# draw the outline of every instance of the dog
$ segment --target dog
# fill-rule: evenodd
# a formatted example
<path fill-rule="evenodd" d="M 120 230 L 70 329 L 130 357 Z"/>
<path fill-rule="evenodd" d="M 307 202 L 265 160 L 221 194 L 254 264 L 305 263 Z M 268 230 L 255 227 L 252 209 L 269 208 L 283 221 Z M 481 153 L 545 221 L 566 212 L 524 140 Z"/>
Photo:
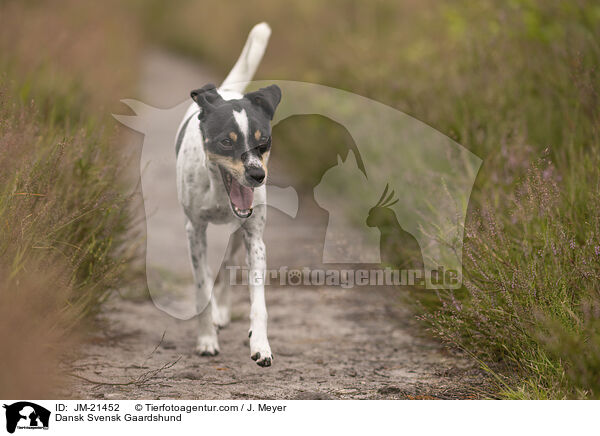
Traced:
<path fill-rule="evenodd" d="M 191 92 L 192 103 L 182 121 L 176 137 L 176 163 L 178 196 L 186 217 L 185 225 L 195 283 L 199 326 L 196 352 L 203 356 L 213 356 L 219 353 L 217 330 L 230 322 L 230 304 L 229 287 L 224 284 L 223 270 L 219 273 L 213 290 L 213 282 L 208 269 L 206 232 L 208 224 L 239 224 L 240 228 L 233 234 L 224 261 L 229 261 L 243 240 L 246 249 L 247 261 L 250 271 L 264 274 L 266 267 L 266 253 L 263 235 L 266 222 L 266 191 L 267 165 L 271 148 L 271 122 L 281 98 L 281 89 L 275 84 L 254 92 L 242 94 L 255 72 L 266 48 L 271 31 L 267 23 L 260 23 L 251 30 L 240 57 L 223 83 L 218 89 L 212 83 Z M 252 280 L 249 286 L 251 306 L 249 336 L 250 356 L 259 366 L 266 367 L 272 365 L 273 357 L 267 335 L 267 315 L 263 280 Z"/>

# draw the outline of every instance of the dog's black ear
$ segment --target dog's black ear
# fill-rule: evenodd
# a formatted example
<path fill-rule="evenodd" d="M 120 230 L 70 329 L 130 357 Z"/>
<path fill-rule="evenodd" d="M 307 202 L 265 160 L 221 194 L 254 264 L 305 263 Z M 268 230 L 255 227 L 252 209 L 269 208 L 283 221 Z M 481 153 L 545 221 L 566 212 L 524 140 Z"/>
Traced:
<path fill-rule="evenodd" d="M 244 96 L 254 104 L 260 107 L 267 115 L 272 120 L 276 109 L 281 100 L 281 96 L 282 96 L 280 88 L 276 85 L 272 85 L 247 94 Z"/>
<path fill-rule="evenodd" d="M 202 110 L 198 117 L 200 120 L 208 113 L 213 110 L 216 105 L 222 98 L 218 93 L 216 88 L 214 84 L 207 84 L 201 88 L 191 91 L 190 96 L 198 105 Z"/>

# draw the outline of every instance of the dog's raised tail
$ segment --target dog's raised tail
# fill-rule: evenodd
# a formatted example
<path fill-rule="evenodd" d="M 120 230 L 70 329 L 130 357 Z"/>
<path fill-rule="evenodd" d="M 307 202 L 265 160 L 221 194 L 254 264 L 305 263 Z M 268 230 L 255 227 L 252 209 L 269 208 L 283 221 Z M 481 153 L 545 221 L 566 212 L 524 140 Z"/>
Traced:
<path fill-rule="evenodd" d="M 248 83 L 252 80 L 255 73 L 266 49 L 271 32 L 270 26 L 267 23 L 263 22 L 254 26 L 247 39 L 246 43 L 238 60 L 220 87 L 220 91 L 230 91 L 243 93 Z"/>

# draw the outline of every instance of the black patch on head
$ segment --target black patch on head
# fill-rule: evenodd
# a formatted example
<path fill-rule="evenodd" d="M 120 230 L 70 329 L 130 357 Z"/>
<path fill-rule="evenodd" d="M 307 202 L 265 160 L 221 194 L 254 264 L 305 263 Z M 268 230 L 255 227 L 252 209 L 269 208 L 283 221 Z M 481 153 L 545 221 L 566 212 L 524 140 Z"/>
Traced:
<path fill-rule="evenodd" d="M 207 84 L 201 88 L 191 91 L 190 95 L 193 100 L 197 103 L 202 110 L 198 117 L 201 120 L 205 118 L 212 111 L 222 102 L 224 101 L 218 93 L 216 88 L 214 84 Z"/>
<path fill-rule="evenodd" d="M 249 152 L 259 154 L 269 151 L 264 146 L 266 140 L 270 143 L 271 129 L 270 122 L 281 99 L 281 91 L 276 84 L 245 95 L 242 99 L 232 100 L 224 100 L 218 93 L 214 84 L 209 84 L 191 92 L 191 96 L 201 109 L 199 116 L 201 130 L 205 147 L 209 152 L 233 158 L 241 158 L 242 154 Z M 248 119 L 249 132 L 240 132 L 232 112 L 239 112 L 244 110 Z M 258 130 L 262 133 L 258 139 L 253 135 Z M 235 133 L 237 140 L 233 140 L 230 136 L 231 131 Z M 249 135 L 246 139 L 248 147 L 247 149 L 244 138 L 245 134 Z"/>

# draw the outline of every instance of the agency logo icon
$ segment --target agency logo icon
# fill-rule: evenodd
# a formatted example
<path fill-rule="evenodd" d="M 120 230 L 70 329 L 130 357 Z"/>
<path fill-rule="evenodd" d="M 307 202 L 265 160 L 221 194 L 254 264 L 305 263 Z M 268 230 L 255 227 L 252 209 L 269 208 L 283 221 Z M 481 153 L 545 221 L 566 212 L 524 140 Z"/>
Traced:
<path fill-rule="evenodd" d="M 35 403 L 25 401 L 21 401 L 8 405 L 4 405 L 6 417 L 6 429 L 8 433 L 14 433 L 16 429 L 48 429 L 51 412 L 45 408 Z"/>

